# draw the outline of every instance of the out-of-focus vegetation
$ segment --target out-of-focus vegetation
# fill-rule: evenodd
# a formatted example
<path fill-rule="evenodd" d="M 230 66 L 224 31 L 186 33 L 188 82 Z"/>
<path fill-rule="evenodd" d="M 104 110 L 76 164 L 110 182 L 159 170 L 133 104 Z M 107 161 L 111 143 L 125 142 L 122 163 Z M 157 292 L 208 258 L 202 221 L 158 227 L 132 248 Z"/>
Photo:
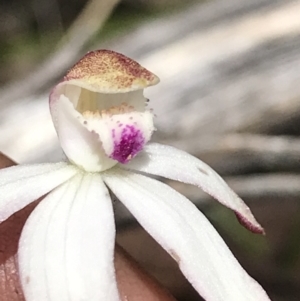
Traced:
<path fill-rule="evenodd" d="M 1 66 L 0 75 L 0 85 L 12 80 L 26 75 L 36 63 L 44 59 L 56 46 L 63 37 L 66 31 L 86 5 L 87 1 L 64 0 L 38 1 L 5 0 L 0 2 L 0 62 Z M 100 42 L 124 33 L 140 24 L 164 15 L 169 15 L 178 11 L 192 1 L 190 0 L 186 2 L 181 0 L 171 1 L 167 0 L 161 1 L 139 1 L 123 0 L 117 7 L 104 26 L 94 38 L 91 43 L 96 41 Z"/>

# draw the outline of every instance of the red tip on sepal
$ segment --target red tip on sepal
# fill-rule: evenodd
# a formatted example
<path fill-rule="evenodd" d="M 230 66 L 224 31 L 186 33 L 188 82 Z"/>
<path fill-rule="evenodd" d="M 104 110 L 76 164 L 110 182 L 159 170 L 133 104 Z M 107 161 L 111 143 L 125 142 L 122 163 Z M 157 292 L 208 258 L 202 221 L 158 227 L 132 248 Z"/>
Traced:
<path fill-rule="evenodd" d="M 235 212 L 235 214 L 240 224 L 253 233 L 258 234 L 266 235 L 265 234 L 265 230 L 259 225 L 254 225 L 251 223 L 243 216 L 237 212 Z"/>

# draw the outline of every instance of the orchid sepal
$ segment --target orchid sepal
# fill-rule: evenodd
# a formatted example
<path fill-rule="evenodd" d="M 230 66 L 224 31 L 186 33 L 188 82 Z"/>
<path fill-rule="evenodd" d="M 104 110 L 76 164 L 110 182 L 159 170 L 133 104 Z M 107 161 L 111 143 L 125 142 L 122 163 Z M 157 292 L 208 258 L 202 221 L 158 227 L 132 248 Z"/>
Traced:
<path fill-rule="evenodd" d="M 170 146 L 156 143 L 149 143 L 137 157 L 124 167 L 127 169 L 160 176 L 185 183 L 197 186 L 217 200 L 226 207 L 234 211 L 237 217 L 239 222 L 249 230 L 255 233 L 264 234 L 264 230 L 262 227 L 256 220 L 249 208 L 214 170 L 202 161 L 195 157 L 185 152 Z"/>

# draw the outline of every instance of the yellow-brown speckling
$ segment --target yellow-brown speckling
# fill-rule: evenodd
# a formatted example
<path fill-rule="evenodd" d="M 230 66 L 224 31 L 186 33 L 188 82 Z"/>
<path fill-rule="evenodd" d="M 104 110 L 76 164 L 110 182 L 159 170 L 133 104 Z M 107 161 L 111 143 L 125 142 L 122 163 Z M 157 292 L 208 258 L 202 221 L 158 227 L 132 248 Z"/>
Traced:
<path fill-rule="evenodd" d="M 88 118 L 98 118 L 98 120 L 101 116 L 101 112 L 100 114 L 99 110 L 94 111 L 86 110 L 88 111 L 84 111 L 82 114 L 83 117 Z"/>
<path fill-rule="evenodd" d="M 82 116 L 88 119 L 92 119 L 93 118 L 98 119 L 102 117 L 109 117 L 118 114 L 122 114 L 129 113 L 134 111 L 134 107 L 129 105 L 125 103 L 123 103 L 119 106 L 112 106 L 111 108 L 104 110 L 100 110 L 102 111 L 97 110 L 93 111 L 87 110 L 82 113 Z"/>
<path fill-rule="evenodd" d="M 96 50 L 88 53 L 76 64 L 72 67 L 64 78 L 63 82 L 80 86 L 96 92 L 109 93 L 127 92 L 145 88 L 145 87 L 157 84 L 159 81 L 158 77 L 133 60 L 123 55 L 113 51 L 107 50 Z"/>

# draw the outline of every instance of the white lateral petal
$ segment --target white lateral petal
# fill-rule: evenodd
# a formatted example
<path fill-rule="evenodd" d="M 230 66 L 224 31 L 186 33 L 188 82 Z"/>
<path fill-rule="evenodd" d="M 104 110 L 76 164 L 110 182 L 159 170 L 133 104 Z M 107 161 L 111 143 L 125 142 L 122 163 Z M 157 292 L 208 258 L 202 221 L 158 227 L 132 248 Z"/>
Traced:
<path fill-rule="evenodd" d="M 143 172 L 168 178 L 197 186 L 201 188 L 207 193 L 216 199 L 222 204 L 231 209 L 235 212 L 240 222 L 251 231 L 257 233 L 263 233 L 264 231 L 260 224 L 255 219 L 247 205 L 234 193 L 220 176 L 211 168 L 207 164 L 185 152 L 169 146 L 154 143 L 150 143 L 144 149 L 144 151 L 139 154 L 131 161 L 122 167 Z"/>
<path fill-rule="evenodd" d="M 0 170 L 0 222 L 8 218 L 9 216 L 23 208 L 33 201 L 44 195 L 76 174 L 78 169 L 71 165 L 65 162 L 55 163 L 15 166 Z"/>
<path fill-rule="evenodd" d="M 117 163 L 117 162 L 107 157 L 102 147 L 102 144 L 97 133 L 89 131 L 83 124 L 82 115 L 74 109 L 73 105 L 67 97 L 63 95 L 52 94 L 51 97 L 50 107 L 52 116 L 61 145 L 66 155 L 70 161 L 84 169 L 90 171 L 100 171 L 109 168 Z"/>
<path fill-rule="evenodd" d="M 116 283 L 113 261 L 115 238 L 115 229 L 113 216 L 112 205 L 108 192 L 100 176 L 96 174 L 78 175 L 49 194 L 37 207 L 30 216 L 24 227 L 19 244 L 19 266 L 21 282 L 27 301 L 120 301 Z"/>
<path fill-rule="evenodd" d="M 136 218 L 139 222 L 164 248 L 178 263 L 183 273 L 199 293 L 208 301 L 267 301 L 269 298 L 259 284 L 248 275 L 239 264 L 217 232 L 205 217 L 190 201 L 167 185 L 141 175 L 115 169 L 105 173 L 104 181 L 114 193 L 124 204 Z"/>

